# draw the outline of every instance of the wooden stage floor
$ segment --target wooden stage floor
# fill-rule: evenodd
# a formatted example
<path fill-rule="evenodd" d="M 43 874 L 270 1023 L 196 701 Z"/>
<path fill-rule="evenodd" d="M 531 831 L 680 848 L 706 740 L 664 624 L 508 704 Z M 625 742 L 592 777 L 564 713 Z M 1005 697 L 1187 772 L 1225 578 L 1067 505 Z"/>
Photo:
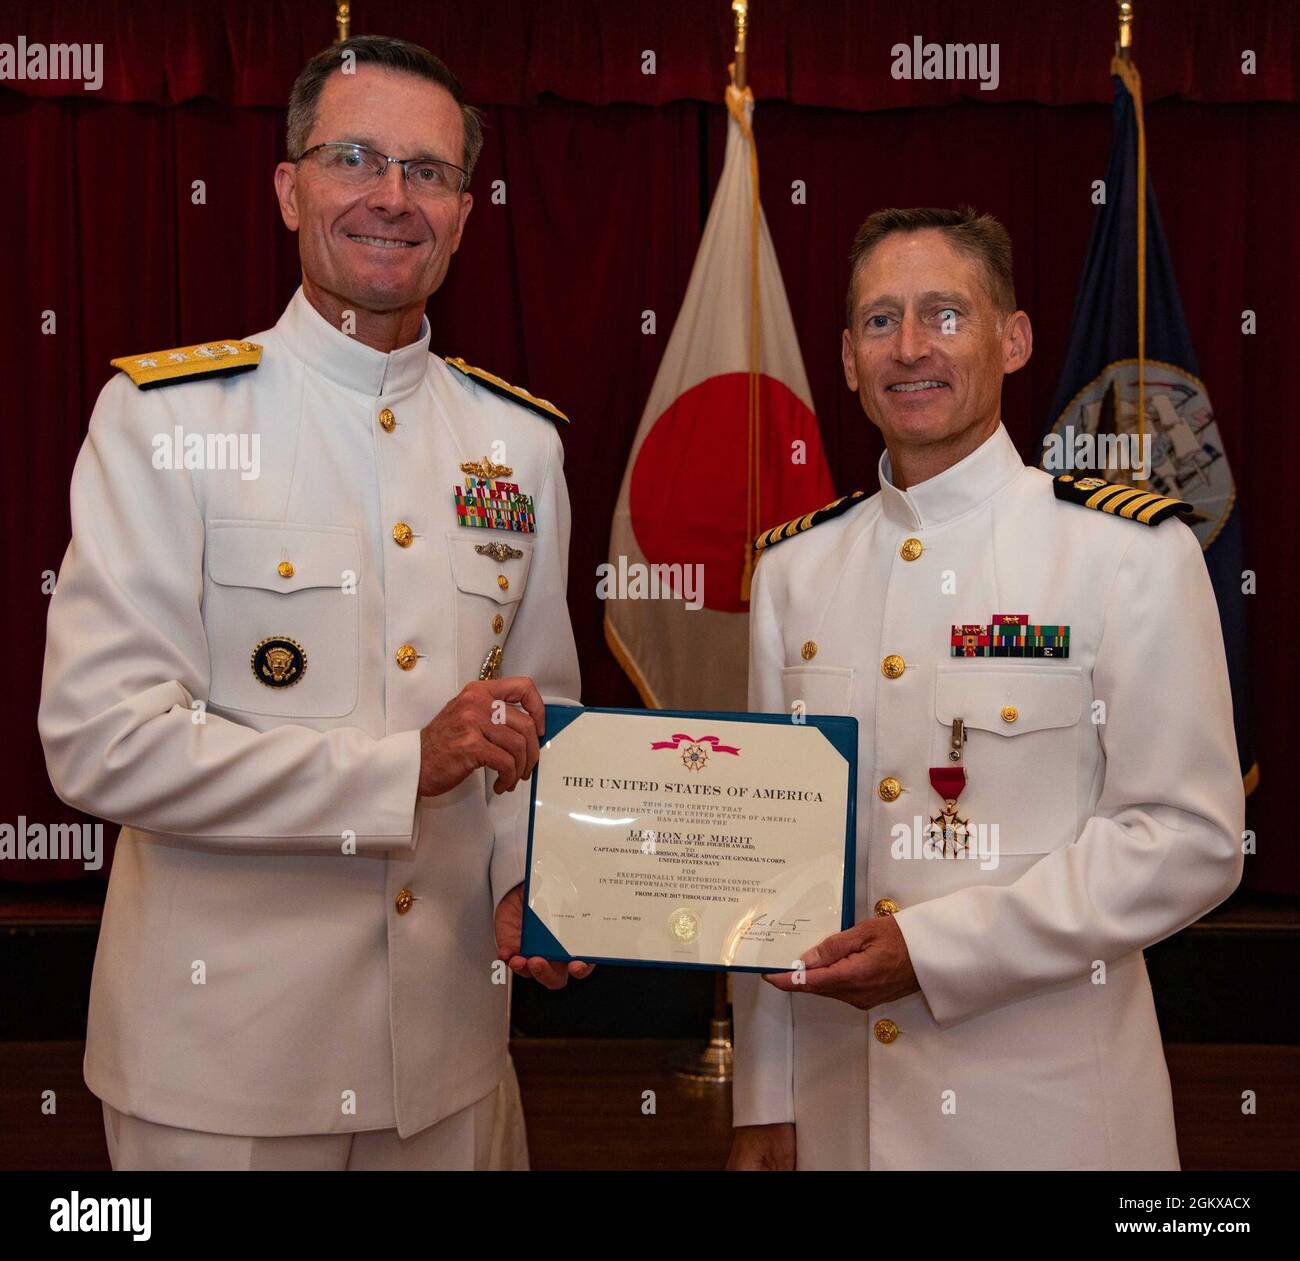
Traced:
<path fill-rule="evenodd" d="M 730 1090 L 690 1083 L 671 1074 L 668 1057 L 689 1045 L 680 1041 L 600 1039 L 518 1039 L 512 1046 L 525 1106 L 533 1168 L 540 1170 L 706 1170 L 722 1168 L 729 1143 Z M 1182 1163 L 1185 1169 L 1220 1170 L 1300 1169 L 1300 1046 L 1173 1043 L 1165 1048 L 1172 1080 Z M 81 1081 L 82 1042 L 0 1042 L 0 1169 L 107 1170 L 100 1105 Z M 41 1115 L 41 1092 L 53 1089 L 57 1095 L 57 1115 Z M 1242 1116 L 1241 1091 L 1256 1091 L 1257 1115 Z M 656 1091 L 655 1115 L 642 1113 L 642 1091 Z"/>

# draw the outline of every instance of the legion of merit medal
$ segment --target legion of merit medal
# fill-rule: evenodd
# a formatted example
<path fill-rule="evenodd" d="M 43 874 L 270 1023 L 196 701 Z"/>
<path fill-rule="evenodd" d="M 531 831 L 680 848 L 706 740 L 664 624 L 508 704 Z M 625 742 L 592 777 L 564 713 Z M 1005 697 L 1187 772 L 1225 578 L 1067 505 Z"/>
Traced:
<path fill-rule="evenodd" d="M 944 857 L 954 857 L 966 848 L 972 831 L 969 819 L 958 817 L 957 802 L 967 783 L 965 768 L 960 765 L 965 738 L 964 721 L 958 718 L 953 721 L 949 755 L 950 762 L 957 764 L 930 768 L 929 775 L 932 786 L 943 801 L 943 807 L 936 816 L 931 816 L 927 830 L 928 837 Z"/>

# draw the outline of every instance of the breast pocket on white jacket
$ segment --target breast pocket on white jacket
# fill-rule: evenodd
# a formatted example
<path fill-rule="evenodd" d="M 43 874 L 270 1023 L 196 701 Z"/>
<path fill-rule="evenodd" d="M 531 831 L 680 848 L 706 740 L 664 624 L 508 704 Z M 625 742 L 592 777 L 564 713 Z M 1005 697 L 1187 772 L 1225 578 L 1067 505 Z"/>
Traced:
<path fill-rule="evenodd" d="M 961 718 L 967 733 L 961 763 L 965 767 L 967 784 L 958 801 L 958 813 L 975 825 L 997 825 L 997 846 L 1005 853 L 1046 853 L 1076 838 L 1080 744 L 1079 726 L 1083 709 L 1083 678 L 1077 666 L 976 665 L 955 661 L 937 668 L 932 766 L 953 766 L 949 757 L 954 719 Z"/>
<path fill-rule="evenodd" d="M 355 528 L 215 519 L 208 523 L 204 619 L 208 640 L 211 673 L 210 704 L 221 708 L 289 718 L 343 717 L 356 709 L 358 685 L 360 546 Z"/>
<path fill-rule="evenodd" d="M 804 715 L 845 715 L 850 713 L 853 700 L 854 672 L 852 668 L 825 666 L 795 666 L 783 668 L 781 672 L 782 694 L 786 712 L 793 713 L 800 704 Z"/>
<path fill-rule="evenodd" d="M 455 602 L 457 666 L 461 684 L 477 677 L 487 655 L 495 647 L 502 647 L 503 659 L 498 673 L 502 676 L 512 674 L 506 643 L 527 584 L 534 543 L 531 536 L 458 527 L 447 534 L 450 559 L 456 589 Z"/>

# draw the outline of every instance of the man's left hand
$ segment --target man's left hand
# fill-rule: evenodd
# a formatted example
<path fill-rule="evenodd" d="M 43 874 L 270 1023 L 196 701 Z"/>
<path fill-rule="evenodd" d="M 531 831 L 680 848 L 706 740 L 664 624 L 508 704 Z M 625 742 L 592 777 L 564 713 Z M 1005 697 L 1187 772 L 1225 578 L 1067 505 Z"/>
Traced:
<path fill-rule="evenodd" d="M 864 1010 L 918 992 L 920 988 L 913 970 L 903 934 L 891 916 L 880 916 L 863 921 L 846 930 L 832 935 L 800 957 L 805 970 L 763 974 L 763 980 L 785 992 L 807 992 L 837 999 Z"/>
<path fill-rule="evenodd" d="M 495 930 L 499 957 L 518 975 L 529 975 L 549 989 L 561 989 L 567 984 L 569 977 L 584 979 L 594 970 L 594 965 L 579 961 L 553 962 L 540 957 L 527 958 L 519 954 L 522 929 L 523 899 L 523 884 L 512 888 L 502 899 L 495 912 Z"/>

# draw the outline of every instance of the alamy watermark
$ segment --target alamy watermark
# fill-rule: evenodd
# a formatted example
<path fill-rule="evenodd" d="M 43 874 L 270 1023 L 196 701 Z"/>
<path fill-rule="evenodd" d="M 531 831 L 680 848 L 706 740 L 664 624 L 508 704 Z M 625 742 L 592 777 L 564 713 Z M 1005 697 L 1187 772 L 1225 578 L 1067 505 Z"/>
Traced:
<path fill-rule="evenodd" d="M 55 824 L 29 823 L 24 815 L 19 815 L 16 825 L 6 822 L 0 823 L 0 860 L 68 860 L 81 861 L 86 871 L 99 871 L 103 860 L 103 824 Z"/>
<path fill-rule="evenodd" d="M 963 819 L 954 826 L 941 824 L 934 819 L 916 815 L 910 824 L 901 822 L 891 826 L 891 858 L 898 860 L 965 859 L 978 861 L 982 870 L 996 870 L 1000 863 L 999 824 L 971 824 Z"/>
<path fill-rule="evenodd" d="M 239 470 L 241 480 L 256 480 L 260 475 L 260 433 L 185 432 L 182 426 L 176 425 L 170 433 L 155 433 L 152 438 L 153 453 L 151 462 L 154 469 L 219 470 Z"/>
<path fill-rule="evenodd" d="M 102 43 L 47 44 L 29 41 L 20 34 L 15 44 L 0 43 L 0 80 L 25 80 L 48 81 L 81 80 L 85 91 L 98 91 L 103 85 L 104 47 Z"/>
<path fill-rule="evenodd" d="M 910 45 L 901 43 L 893 45 L 890 51 L 892 59 L 891 76 L 896 80 L 978 80 L 982 91 L 996 90 L 999 84 L 999 45 L 995 43 L 940 44 L 924 42 L 923 37 L 915 34 Z"/>
<path fill-rule="evenodd" d="M 1047 472 L 1057 473 L 1081 470 L 1100 472 L 1131 472 L 1140 474 L 1142 479 L 1149 479 L 1152 471 L 1152 435 L 1148 433 L 1091 433 L 1066 424 L 1061 431 L 1047 434 L 1043 439 L 1043 467 Z"/>
<path fill-rule="evenodd" d="M 120 1233 L 131 1234 L 133 1241 L 148 1241 L 151 1237 L 151 1197 L 83 1197 L 74 1189 L 69 1196 L 56 1198 L 51 1201 L 50 1230 L 54 1232 Z"/>
<path fill-rule="evenodd" d="M 703 564 L 629 562 L 626 556 L 620 555 L 616 564 L 606 562 L 597 566 L 596 597 L 601 600 L 624 599 L 644 599 L 683 600 L 686 610 L 697 611 L 703 607 L 704 575 Z"/>

